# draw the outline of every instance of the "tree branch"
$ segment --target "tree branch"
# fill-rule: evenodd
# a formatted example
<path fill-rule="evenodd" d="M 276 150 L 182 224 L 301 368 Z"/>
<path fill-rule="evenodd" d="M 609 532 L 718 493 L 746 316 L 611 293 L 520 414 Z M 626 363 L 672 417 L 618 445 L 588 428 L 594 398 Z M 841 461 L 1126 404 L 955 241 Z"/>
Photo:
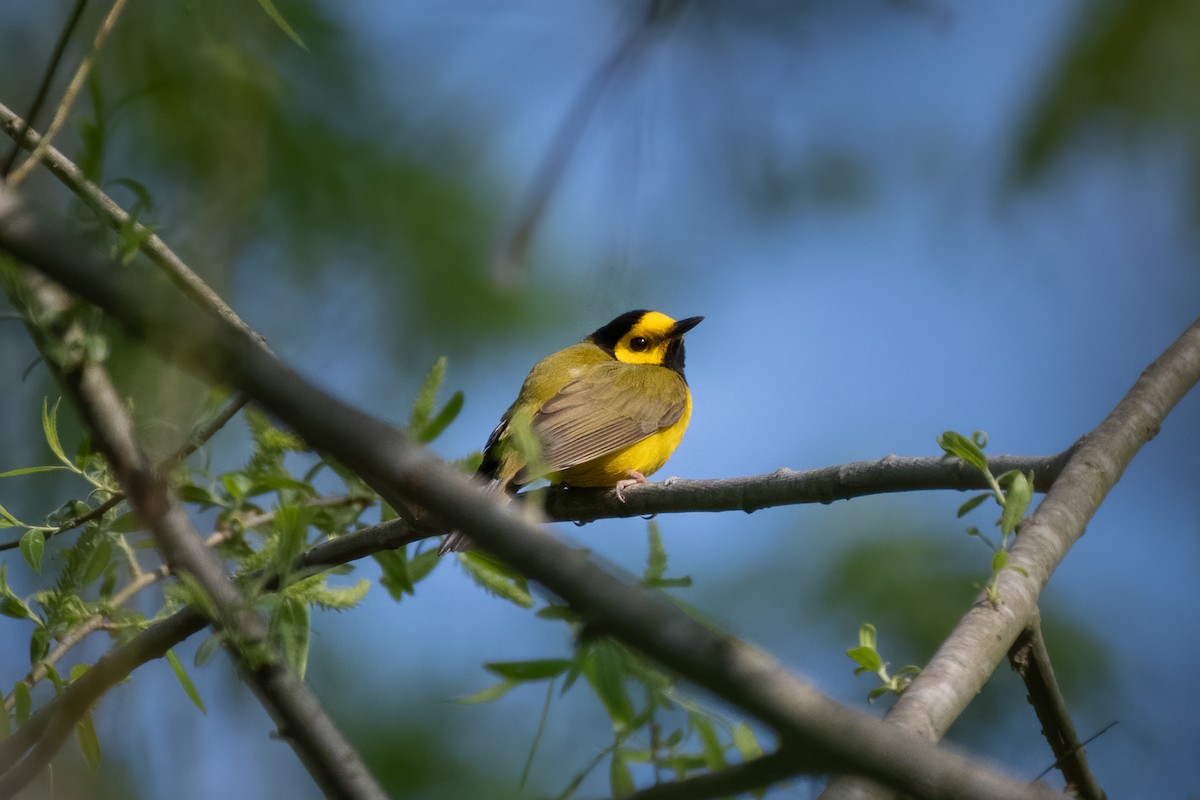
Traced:
<path fill-rule="evenodd" d="M 704 800 L 735 795 L 766 787 L 795 775 L 796 771 L 787 753 L 778 751 L 753 760 L 729 766 L 720 770 L 670 782 L 658 784 L 626 796 L 623 800 Z"/>
<path fill-rule="evenodd" d="M 285 366 L 245 333 L 189 305 L 164 296 L 154 306 L 146 302 L 136 270 L 120 270 L 69 239 L 60 228 L 45 226 L 11 194 L 0 188 L 0 249 L 38 268 L 107 311 L 130 334 L 204 378 L 241 389 L 296 430 L 313 448 L 330 452 L 396 506 L 416 503 L 468 533 L 477 543 L 564 599 L 594 630 L 618 638 L 774 728 L 787 745 L 796 769 L 860 773 L 906 792 L 932 798 L 1025 798 L 1057 796 L 1045 787 L 1017 782 L 958 754 L 896 732 L 869 715 L 839 705 L 790 674 L 766 654 L 704 626 L 656 594 L 622 582 L 593 563 L 587 556 L 552 539 L 524 513 L 480 492 L 461 473 L 436 459 L 395 429 L 335 399 Z"/>
<path fill-rule="evenodd" d="M 689 480 L 674 478 L 624 489 L 622 502 L 615 491 L 598 489 L 544 489 L 523 493 L 528 502 L 541 506 L 548 519 L 559 521 L 581 521 L 668 513 L 738 511 L 750 513 L 763 508 L 804 503 L 831 503 L 837 500 L 883 493 L 945 489 L 965 490 L 989 488 L 980 471 L 957 460 L 944 457 L 913 458 L 890 455 L 878 460 L 851 463 L 801 471 L 782 469 L 765 475 L 709 480 Z M 1000 455 L 987 460 L 995 475 L 1011 469 L 1034 472 L 1037 491 L 1049 489 L 1073 451 L 1073 447 L 1057 455 L 1036 457 Z"/>
<path fill-rule="evenodd" d="M 1018 638 L 1009 652 L 1010 663 L 1026 685 L 1029 702 L 1033 707 L 1042 726 L 1042 730 L 1055 756 L 1055 764 L 1061 771 L 1066 782 L 1066 793 L 1084 800 L 1103 800 L 1106 796 L 1089 767 L 1085 750 L 1077 735 L 1064 699 L 1055 677 L 1053 668 L 1042 632 L 1039 614 L 1035 614 L 1032 623 Z"/>
<path fill-rule="evenodd" d="M 1033 515 L 1022 523 L 1008 560 L 1011 568 L 1001 572 L 997 587 L 1002 602 L 995 609 L 980 596 L 886 716 L 888 722 L 931 742 L 939 739 L 980 690 L 1020 634 L 1036 616 L 1039 594 L 1071 546 L 1082 536 L 1088 522 L 1138 450 L 1156 434 L 1171 409 L 1200 379 L 1200 320 L 1196 321 L 1149 366 L 1105 420 L 1084 438 Z M 828 798 L 879 797 L 886 792 L 850 781 L 832 783 L 823 795 Z"/>

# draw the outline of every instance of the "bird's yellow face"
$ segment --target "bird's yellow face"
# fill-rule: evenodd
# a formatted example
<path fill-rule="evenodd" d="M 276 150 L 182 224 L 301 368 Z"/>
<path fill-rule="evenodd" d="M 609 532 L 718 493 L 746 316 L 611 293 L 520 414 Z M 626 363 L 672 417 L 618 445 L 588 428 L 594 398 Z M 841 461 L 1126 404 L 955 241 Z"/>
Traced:
<path fill-rule="evenodd" d="M 635 311 L 623 315 L 594 333 L 589 338 L 596 344 L 609 351 L 615 359 L 624 363 L 664 366 L 683 374 L 683 335 L 701 321 L 703 317 L 695 317 L 677 321 L 658 311 Z"/>

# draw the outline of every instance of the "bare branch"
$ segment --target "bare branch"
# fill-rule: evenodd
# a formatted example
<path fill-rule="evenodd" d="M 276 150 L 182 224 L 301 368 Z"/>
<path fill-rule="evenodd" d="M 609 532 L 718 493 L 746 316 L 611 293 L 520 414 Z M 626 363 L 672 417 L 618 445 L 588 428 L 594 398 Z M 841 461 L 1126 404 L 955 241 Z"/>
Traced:
<path fill-rule="evenodd" d="M 12 195 L 0 188 L 0 249 L 44 271 L 108 312 L 128 332 L 204 378 L 239 388 L 293 427 L 313 448 L 330 452 L 396 506 L 408 503 L 422 506 L 468 533 L 474 541 L 562 598 L 596 631 L 619 639 L 776 729 L 799 770 L 860 773 L 908 793 L 934 798 L 1025 798 L 1057 796 L 1046 787 L 1018 782 L 947 749 L 901 734 L 868 714 L 841 706 L 789 673 L 766 654 L 704 626 L 656 594 L 625 583 L 603 570 L 582 553 L 555 541 L 522 512 L 480 492 L 463 475 L 414 444 L 400 432 L 330 396 L 295 373 L 244 333 L 189 305 L 163 296 L 156 305 L 144 303 L 136 271 L 112 269 L 107 259 L 97 258 L 57 229 L 46 227 Z"/>
<path fill-rule="evenodd" d="M 1042 631 L 1039 614 L 1035 616 L 1031 624 L 1018 638 L 1009 652 L 1009 662 L 1025 683 L 1029 701 L 1034 709 L 1055 757 L 1055 764 L 1061 771 L 1066 782 L 1067 793 L 1085 800 L 1103 800 L 1106 796 L 1089 767 L 1085 750 L 1077 735 L 1063 696 L 1058 685 Z"/>
<path fill-rule="evenodd" d="M 929 741 L 937 741 L 977 694 L 1023 630 L 1035 619 L 1039 594 L 1070 547 L 1083 535 L 1086 525 L 1139 449 L 1155 435 L 1171 409 L 1200 379 L 1200 323 L 1198 319 L 1143 372 L 1130 390 L 1103 422 L 1084 438 L 1033 515 L 1022 523 L 1010 554 L 1010 568 L 1000 574 L 997 587 L 1002 602 L 995 609 L 980 596 L 890 711 L 886 721 Z M 835 782 L 824 793 L 827 798 L 878 797 L 887 792 L 852 782 Z"/>

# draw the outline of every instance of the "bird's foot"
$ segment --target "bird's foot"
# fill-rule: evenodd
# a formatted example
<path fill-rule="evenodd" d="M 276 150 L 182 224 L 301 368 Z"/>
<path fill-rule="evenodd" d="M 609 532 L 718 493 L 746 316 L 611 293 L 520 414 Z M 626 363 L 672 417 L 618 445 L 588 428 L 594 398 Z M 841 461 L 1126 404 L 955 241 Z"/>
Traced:
<path fill-rule="evenodd" d="M 625 472 L 626 478 L 618 481 L 615 486 L 616 495 L 621 502 L 625 503 L 625 498 L 623 493 L 624 489 L 637 485 L 647 483 L 647 478 L 641 473 L 635 470 L 628 470 Z"/>

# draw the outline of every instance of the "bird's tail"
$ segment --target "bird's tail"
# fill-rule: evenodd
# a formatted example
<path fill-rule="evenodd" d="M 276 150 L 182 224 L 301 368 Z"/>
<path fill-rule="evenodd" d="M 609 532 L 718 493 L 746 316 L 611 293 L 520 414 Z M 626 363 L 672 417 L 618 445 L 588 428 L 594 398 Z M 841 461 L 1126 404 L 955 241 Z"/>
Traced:
<path fill-rule="evenodd" d="M 442 556 L 450 553 L 467 551 L 473 547 L 473 543 L 461 530 L 454 530 L 444 536 L 438 550 L 438 555 Z M 495 478 L 489 481 L 484 488 L 489 493 L 503 493 L 507 486 L 507 482 Z"/>

